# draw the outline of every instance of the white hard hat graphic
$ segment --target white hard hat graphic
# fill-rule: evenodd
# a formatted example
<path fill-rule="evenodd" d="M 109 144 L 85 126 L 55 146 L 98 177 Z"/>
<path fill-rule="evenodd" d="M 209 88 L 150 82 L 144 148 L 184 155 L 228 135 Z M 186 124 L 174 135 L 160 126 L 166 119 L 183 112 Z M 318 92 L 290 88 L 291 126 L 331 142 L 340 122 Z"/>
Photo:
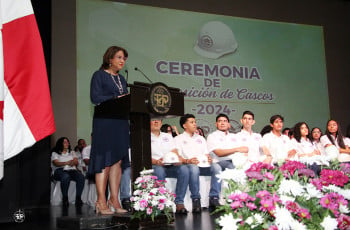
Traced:
<path fill-rule="evenodd" d="M 178 163 L 179 163 L 179 158 L 176 153 L 172 152 L 168 152 L 167 154 L 166 152 L 163 158 L 163 163 L 167 164 Z"/>
<path fill-rule="evenodd" d="M 232 53 L 236 50 L 238 45 L 233 33 L 231 29 L 225 24 L 219 21 L 210 21 L 203 25 L 199 33 L 198 38 L 194 50 L 200 55 L 204 57 L 212 59 L 216 59 L 226 54 Z"/>

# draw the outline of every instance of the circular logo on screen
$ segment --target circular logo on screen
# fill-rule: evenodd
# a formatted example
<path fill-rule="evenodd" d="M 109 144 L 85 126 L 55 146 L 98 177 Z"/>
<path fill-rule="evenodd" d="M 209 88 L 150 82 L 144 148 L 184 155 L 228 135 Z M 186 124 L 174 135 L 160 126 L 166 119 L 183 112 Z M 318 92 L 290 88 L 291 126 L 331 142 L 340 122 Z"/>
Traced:
<path fill-rule="evenodd" d="M 171 94 L 166 85 L 162 83 L 156 83 L 152 85 L 150 93 L 150 102 L 151 110 L 155 113 L 162 115 L 167 114 L 170 109 L 172 103 Z"/>
<path fill-rule="evenodd" d="M 213 45 L 213 41 L 211 37 L 207 35 L 205 35 L 201 37 L 200 38 L 199 42 L 201 46 L 202 47 L 207 49 L 212 47 Z"/>

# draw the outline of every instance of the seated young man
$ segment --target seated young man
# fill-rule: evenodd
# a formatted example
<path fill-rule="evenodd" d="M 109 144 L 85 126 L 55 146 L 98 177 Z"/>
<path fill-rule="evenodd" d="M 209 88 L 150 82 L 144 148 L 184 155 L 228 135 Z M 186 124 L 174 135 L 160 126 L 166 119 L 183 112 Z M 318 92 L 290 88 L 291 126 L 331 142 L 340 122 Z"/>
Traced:
<path fill-rule="evenodd" d="M 235 167 L 232 162 L 230 155 L 234 154 L 238 152 L 243 153 L 248 153 L 248 147 L 244 146 L 239 146 L 241 145 L 238 141 L 238 139 L 235 134 L 229 133 L 230 124 L 228 116 L 224 114 L 219 114 L 216 118 L 216 124 L 217 130 L 209 134 L 207 140 L 207 146 L 210 153 L 213 159 L 212 167 L 214 167 L 216 172 L 220 173 L 223 170 L 227 168 L 230 169 L 234 169 Z M 219 197 L 215 195 L 217 191 L 214 190 L 215 194 L 210 194 L 210 206 L 214 207 L 219 205 Z M 221 188 L 221 183 L 218 189 L 220 194 Z"/>
<path fill-rule="evenodd" d="M 196 121 L 194 115 L 190 114 L 186 114 L 180 118 L 180 126 L 184 129 L 183 133 L 175 137 L 175 143 L 180 155 L 183 157 L 183 164 L 188 167 L 190 176 L 189 179 L 189 187 L 191 194 L 193 208 L 192 212 L 197 213 L 201 213 L 201 208 L 199 188 L 199 181 L 200 171 L 205 171 L 205 166 L 210 170 L 211 180 L 210 199 L 218 198 L 220 191 L 220 184 L 216 176 L 219 172 L 214 170 L 217 168 L 211 166 L 212 160 L 207 149 L 206 140 L 201 136 L 195 133 L 197 129 Z M 198 166 L 204 166 L 203 168 Z"/>
<path fill-rule="evenodd" d="M 264 161 L 266 163 L 278 164 L 282 163 L 287 160 L 293 160 L 296 156 L 296 151 L 293 146 L 288 136 L 282 134 L 283 124 L 284 118 L 280 115 L 275 115 L 270 118 L 270 125 L 272 128 L 272 132 L 268 133 L 263 136 L 262 148 L 266 158 Z"/>
<path fill-rule="evenodd" d="M 180 163 L 184 160 L 178 155 L 172 135 L 160 131 L 163 122 L 159 119 L 152 119 L 150 123 L 151 127 L 151 147 L 152 163 L 152 167 L 154 171 L 155 176 L 157 176 L 159 180 L 165 180 L 165 176 L 177 178 L 176 190 L 175 192 L 176 196 L 175 200 L 176 206 L 176 213 L 184 214 L 188 213 L 184 206 L 184 199 L 189 181 L 189 173 L 188 168 Z M 179 162 L 172 165 L 164 166 L 164 157 L 167 153 L 171 152 L 177 155 Z"/>
<path fill-rule="evenodd" d="M 260 150 L 261 148 L 261 143 L 262 139 L 261 134 L 253 132 L 252 127 L 255 123 L 254 117 L 254 113 L 250 111 L 244 111 L 241 119 L 242 129 L 238 134 L 237 132 L 237 137 L 239 138 L 240 142 L 243 146 L 249 146 L 248 157 L 248 162 L 251 163 L 256 163 L 263 160 L 265 158 Z"/>

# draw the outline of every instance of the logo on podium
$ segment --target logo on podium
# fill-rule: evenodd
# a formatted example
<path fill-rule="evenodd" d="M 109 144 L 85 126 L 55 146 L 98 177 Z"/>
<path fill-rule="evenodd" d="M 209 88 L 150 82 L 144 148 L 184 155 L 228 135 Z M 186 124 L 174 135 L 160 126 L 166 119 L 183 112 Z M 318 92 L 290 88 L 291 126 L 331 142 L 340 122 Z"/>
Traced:
<path fill-rule="evenodd" d="M 168 88 L 165 84 L 161 83 L 154 83 L 151 88 L 150 91 L 150 105 L 151 109 L 154 113 L 162 115 L 166 114 L 170 110 L 172 102 L 171 94 Z"/>

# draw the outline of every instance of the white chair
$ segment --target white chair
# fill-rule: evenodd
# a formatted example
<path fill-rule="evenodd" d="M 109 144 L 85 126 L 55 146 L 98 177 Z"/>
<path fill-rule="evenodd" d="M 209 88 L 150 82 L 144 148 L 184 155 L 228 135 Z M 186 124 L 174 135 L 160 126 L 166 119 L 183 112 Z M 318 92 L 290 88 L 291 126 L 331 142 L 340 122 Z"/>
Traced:
<path fill-rule="evenodd" d="M 52 182 L 51 183 L 51 197 L 50 199 L 51 205 L 57 206 L 55 205 L 61 205 L 62 203 L 62 194 L 60 185 L 60 181 L 54 181 Z M 73 203 L 75 202 L 76 192 L 76 183 L 75 181 L 71 181 L 68 191 L 68 197 L 69 203 Z"/>
<path fill-rule="evenodd" d="M 200 186 L 201 206 L 203 207 L 209 207 L 209 196 L 211 177 L 209 176 L 201 176 L 199 177 L 200 181 Z M 187 187 L 187 191 L 184 200 L 184 205 L 187 210 L 191 212 L 192 210 L 192 203 L 191 194 L 188 187 Z M 171 192 L 175 193 L 176 189 L 176 185 L 177 179 L 175 178 L 166 178 L 166 182 L 167 181 L 165 185 Z"/>

